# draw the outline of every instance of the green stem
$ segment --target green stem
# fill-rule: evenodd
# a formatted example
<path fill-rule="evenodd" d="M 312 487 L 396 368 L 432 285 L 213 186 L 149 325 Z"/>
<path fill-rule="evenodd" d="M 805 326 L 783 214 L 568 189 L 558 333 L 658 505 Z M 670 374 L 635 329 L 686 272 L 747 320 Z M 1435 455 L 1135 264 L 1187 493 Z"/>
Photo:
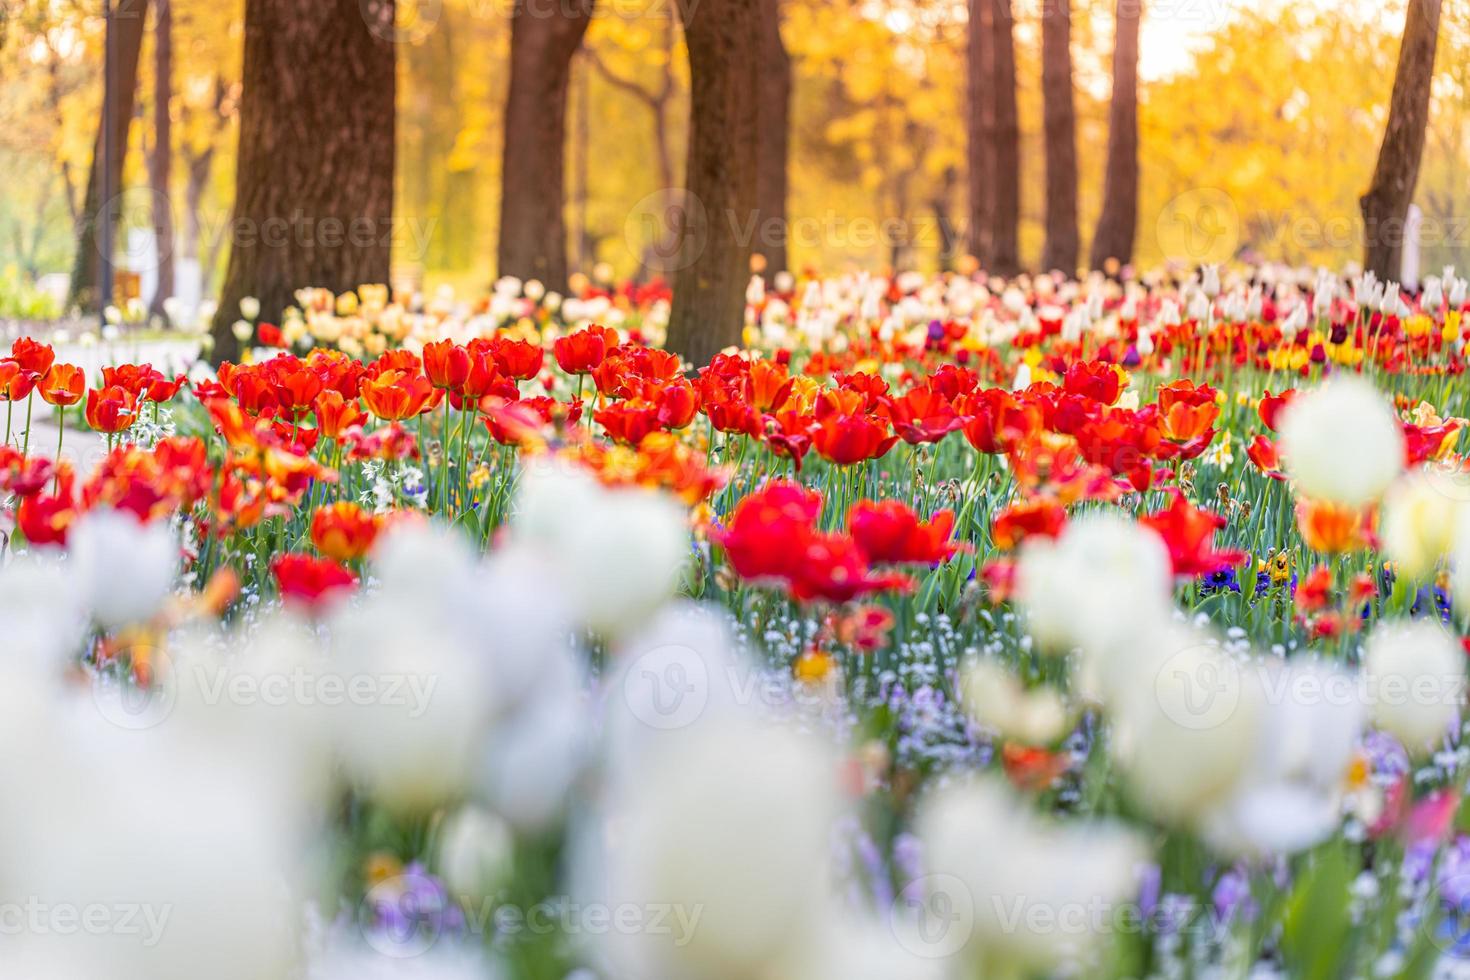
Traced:
<path fill-rule="evenodd" d="M 34 394 L 27 396 L 26 420 L 23 441 L 22 456 L 28 455 L 28 450 L 31 427 Z"/>

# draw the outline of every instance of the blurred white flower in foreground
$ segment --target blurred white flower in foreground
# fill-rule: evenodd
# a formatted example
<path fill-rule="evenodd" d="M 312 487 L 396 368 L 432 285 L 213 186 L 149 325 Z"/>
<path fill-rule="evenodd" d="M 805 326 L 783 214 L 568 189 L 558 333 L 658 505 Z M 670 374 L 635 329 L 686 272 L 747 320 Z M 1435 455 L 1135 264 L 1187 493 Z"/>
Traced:
<path fill-rule="evenodd" d="M 1109 651 L 1132 642 L 1140 630 L 1165 617 L 1171 605 L 1170 563 L 1167 551 L 1157 535 L 1134 522 L 1112 514 L 1082 516 L 1070 524 L 1057 541 L 1028 539 L 1017 570 L 1017 598 L 1025 611 L 1032 635 L 1044 650 L 1060 654 L 1079 647 L 1089 654 Z"/>
<path fill-rule="evenodd" d="M 1465 691 L 1464 653 L 1457 642 L 1438 624 L 1424 619 L 1405 623 L 1385 623 L 1378 626 L 1368 640 L 1362 665 L 1369 694 L 1370 717 L 1375 726 L 1400 740 L 1411 753 L 1423 755 L 1436 747 L 1459 717 Z"/>
<path fill-rule="evenodd" d="M 335 653 L 333 664 L 348 691 L 361 691 L 333 715 L 339 751 L 350 777 L 378 800 L 396 811 L 424 811 L 478 789 L 495 810 L 521 828 L 536 828 L 559 814 L 584 752 L 586 730 L 584 680 L 572 643 L 571 617 L 555 592 L 544 587 L 552 576 L 542 560 L 525 548 L 507 547 L 482 562 L 457 533 L 430 525 L 407 524 L 387 533 L 372 557 L 372 588 L 359 602 L 340 608 L 328 624 Z"/>
<path fill-rule="evenodd" d="M 0 620 L 3 624 L 8 667 L 12 670 L 21 669 L 54 676 L 64 659 L 73 655 L 85 631 L 87 614 L 70 578 L 72 567 L 51 556 L 43 556 L 32 553 L 15 559 L 0 569 Z"/>
<path fill-rule="evenodd" d="M 1253 755 L 1228 799 L 1210 812 L 1202 822 L 1202 835 L 1216 849 L 1227 854 L 1251 857 L 1299 852 L 1326 840 L 1341 822 L 1345 781 L 1367 717 L 1356 675 L 1325 664 L 1274 662 L 1262 668 L 1266 703 L 1259 716 Z"/>
<path fill-rule="evenodd" d="M 636 910 L 643 916 L 659 915 L 660 928 L 611 929 L 592 950 L 610 978 L 679 977 L 685 980 L 721 980 L 760 976 L 781 977 L 807 958 L 829 902 L 830 836 L 838 808 L 836 757 L 815 737 L 721 715 L 695 724 L 651 756 L 639 779 L 610 787 L 600 819 L 590 819 L 577 848 L 574 889 L 587 901 L 614 910 Z"/>
<path fill-rule="evenodd" d="M 77 521 L 68 538 L 74 586 L 98 623 L 110 629 L 148 621 L 159 609 L 174 584 L 180 551 L 178 541 L 165 523 L 143 524 L 129 514 L 107 510 L 94 510 Z"/>
<path fill-rule="evenodd" d="M 312 959 L 305 980 L 495 980 L 500 975 L 479 951 L 471 948 L 441 944 L 420 955 L 409 957 L 393 957 L 347 941 L 340 941 Z"/>
<path fill-rule="evenodd" d="M 1109 710 L 1113 726 L 1111 750 L 1125 771 L 1128 788 L 1160 818 L 1174 824 L 1190 824 L 1227 798 L 1242 776 L 1254 751 L 1263 700 L 1256 671 L 1244 667 L 1201 635 L 1173 623 L 1142 644 L 1110 686 Z"/>
<path fill-rule="evenodd" d="M 1383 550 L 1396 564 L 1396 570 L 1411 580 L 1421 580 L 1433 572 L 1440 560 L 1448 555 L 1455 542 L 1457 528 L 1462 521 L 1463 503 L 1445 492 L 1432 475 L 1414 472 L 1391 486 L 1385 500 L 1381 533 Z"/>
<path fill-rule="evenodd" d="M 511 523 L 512 540 L 538 551 L 556 572 L 554 584 L 562 590 L 575 617 L 596 631 L 616 637 L 641 623 L 675 592 L 681 566 L 690 548 L 684 508 L 665 493 L 637 488 L 607 488 L 584 470 L 564 464 L 536 462 L 526 467 L 516 499 L 516 510 Z"/>
<path fill-rule="evenodd" d="M 1083 976 L 1096 956 L 1107 924 L 1116 920 L 1113 911 L 1136 895 L 1138 869 L 1148 857 L 1145 848 L 1132 833 L 1112 824 L 1075 822 L 1065 825 L 1047 823 L 1027 811 L 1001 782 L 981 778 L 944 787 L 923 803 L 918 821 L 928 874 L 910 889 L 928 887 L 937 893 L 933 899 L 910 893 L 909 899 L 950 917 L 943 932 L 932 932 L 933 923 L 916 922 L 909 943 L 931 936 L 937 954 L 955 952 L 969 964 L 969 972 L 957 971 L 954 975 L 1018 975 L 1069 966 Z"/>
<path fill-rule="evenodd" d="M 300 817 L 283 784 L 255 762 L 234 765 L 247 746 L 218 744 L 185 725 L 166 725 L 144 733 L 121 733 L 84 698 L 48 705 L 48 723 L 24 733 L 36 743 L 28 761 L 32 771 L 6 774 L 28 788 L 28 807 L 8 815 L 4 837 L 12 850 L 0 872 L 6 895 L 23 895 L 43 912 L 42 925 L 25 936 L 39 955 L 52 946 L 91 967 L 84 975 L 119 980 L 193 980 L 203 971 L 222 980 L 253 980 L 290 975 L 298 959 L 293 908 L 302 895 L 301 878 L 308 869 Z M 68 909 L 110 919 L 71 933 L 45 927 L 47 909 L 59 914 Z M 3 731 L 6 741 L 20 733 Z"/>
<path fill-rule="evenodd" d="M 976 723 L 1001 735 L 1031 745 L 1045 745 L 1062 737 L 1070 719 L 1066 705 L 1054 687 L 1044 686 L 1027 690 L 1013 673 L 994 660 L 982 659 L 966 667 L 961 675 L 960 690 L 964 705 Z"/>
<path fill-rule="evenodd" d="M 1300 493 L 1310 498 L 1354 506 L 1369 504 L 1380 497 L 1405 467 L 1405 439 L 1400 425 L 1385 397 L 1370 383 L 1354 377 L 1337 377 L 1296 398 L 1282 411 L 1280 448 L 1286 469 Z"/>

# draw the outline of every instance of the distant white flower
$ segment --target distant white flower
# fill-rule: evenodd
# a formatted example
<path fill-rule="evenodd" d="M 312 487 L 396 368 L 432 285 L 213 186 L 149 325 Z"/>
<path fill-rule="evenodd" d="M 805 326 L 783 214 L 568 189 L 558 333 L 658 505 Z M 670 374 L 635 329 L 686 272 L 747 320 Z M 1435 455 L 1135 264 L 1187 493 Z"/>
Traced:
<path fill-rule="evenodd" d="M 1303 496 L 1352 506 L 1365 505 L 1379 498 L 1404 468 L 1404 437 L 1401 426 L 1383 395 L 1369 383 L 1355 377 L 1337 377 L 1293 400 L 1281 414 L 1281 449 L 1285 468 Z"/>
<path fill-rule="evenodd" d="M 1222 288 L 1219 264 L 1206 264 L 1202 270 L 1201 290 L 1207 298 L 1214 299 L 1220 295 Z"/>
<path fill-rule="evenodd" d="M 261 310 L 261 303 L 259 299 L 255 297 L 247 296 L 241 299 L 239 303 L 239 309 L 242 316 L 247 320 L 253 322 L 259 318 Z"/>

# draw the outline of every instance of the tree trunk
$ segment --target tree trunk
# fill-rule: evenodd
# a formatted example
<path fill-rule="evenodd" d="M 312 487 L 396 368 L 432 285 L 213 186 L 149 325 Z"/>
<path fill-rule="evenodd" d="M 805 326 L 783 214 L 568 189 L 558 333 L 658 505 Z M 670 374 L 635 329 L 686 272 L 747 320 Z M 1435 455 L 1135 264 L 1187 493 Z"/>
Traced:
<path fill-rule="evenodd" d="M 781 35 L 781 0 L 762 0 L 760 19 L 758 138 L 758 197 L 759 219 L 755 251 L 766 259 L 766 276 L 769 283 L 777 272 L 789 270 L 789 228 L 787 220 L 790 112 L 792 93 L 792 62 Z"/>
<path fill-rule="evenodd" d="M 667 346 L 701 367 L 717 352 L 741 341 L 752 238 L 748 227 L 757 214 L 758 61 L 761 0 L 677 0 L 691 62 L 691 111 L 680 244 Z"/>
<path fill-rule="evenodd" d="M 1020 187 L 1020 129 L 1017 102 L 1015 53 L 1013 32 L 1014 22 L 1011 0 L 993 0 L 993 79 L 992 88 L 995 107 L 995 190 L 992 271 L 1007 278 L 1016 275 L 1021 271 L 1019 251 Z"/>
<path fill-rule="evenodd" d="M 1042 271 L 1060 270 L 1069 276 L 1077 274 L 1080 248 L 1078 226 L 1078 171 L 1071 49 L 1071 0 L 1056 0 L 1042 7 L 1042 82 L 1044 105 L 1046 176 L 1046 234 L 1042 260 Z"/>
<path fill-rule="evenodd" d="M 168 320 L 163 302 L 174 293 L 174 227 L 170 193 L 172 161 L 171 109 L 172 89 L 172 23 L 171 0 L 154 0 L 154 131 L 152 148 L 148 163 L 157 266 L 155 288 L 149 307 L 150 315 Z"/>
<path fill-rule="evenodd" d="M 1115 45 L 1113 59 L 1113 84 L 1103 206 L 1091 247 L 1091 267 L 1103 269 L 1111 258 L 1123 266 L 1132 261 L 1137 224 L 1139 171 L 1138 148 L 1138 72 L 1139 36 L 1144 0 L 1117 0 Z"/>
<path fill-rule="evenodd" d="M 264 319 L 275 322 L 301 287 L 324 287 L 340 293 L 363 284 L 387 283 L 390 269 L 395 164 L 395 78 L 394 0 L 247 0 L 239 145 L 229 264 L 213 326 L 215 361 L 239 355 L 231 329 L 244 296 L 259 298 Z"/>
<path fill-rule="evenodd" d="M 968 47 L 968 113 L 967 126 L 970 191 L 970 249 L 982 266 L 988 268 L 992 263 L 994 252 L 996 145 L 995 104 L 992 93 L 994 66 L 993 0 L 969 0 Z"/>
<path fill-rule="evenodd" d="M 565 170 L 567 105 L 572 59 L 582 42 L 593 13 L 594 0 L 567 0 L 552 4 L 517 0 L 512 15 L 511 74 L 506 106 L 498 255 L 498 275 L 540 280 L 550 290 L 566 291 L 568 279 Z"/>
<path fill-rule="evenodd" d="M 1431 88 L 1441 13 L 1441 0 L 1410 0 L 1392 94 L 1386 129 L 1369 192 L 1360 199 L 1365 235 L 1364 268 L 1384 280 L 1400 280 L 1405 226 L 1419 174 L 1429 114 Z"/>
<path fill-rule="evenodd" d="M 103 122 L 100 116 L 94 144 L 92 165 L 89 169 L 81 221 L 77 227 L 76 246 L 68 303 L 88 312 L 98 312 L 99 261 L 103 250 L 112 253 L 121 205 L 120 196 L 129 131 L 133 116 L 139 64 L 145 27 L 148 0 L 116 0 L 113 15 L 115 66 L 112 80 L 114 99 L 112 146 L 117 149 L 106 162 L 109 174 L 100 172 L 105 158 Z M 100 212 L 105 205 L 114 217 L 111 226 L 113 241 L 99 242 Z M 117 189 L 112 201 L 102 202 L 103 186 Z"/>

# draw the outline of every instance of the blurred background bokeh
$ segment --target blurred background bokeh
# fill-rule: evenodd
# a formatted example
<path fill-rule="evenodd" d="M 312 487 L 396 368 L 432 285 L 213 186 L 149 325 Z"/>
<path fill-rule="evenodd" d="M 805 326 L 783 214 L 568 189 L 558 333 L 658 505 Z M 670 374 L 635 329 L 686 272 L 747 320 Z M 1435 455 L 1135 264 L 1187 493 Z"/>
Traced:
<path fill-rule="evenodd" d="M 1141 187 L 1136 262 L 1148 266 L 1183 251 L 1196 259 L 1260 258 L 1340 268 L 1362 257 L 1358 198 L 1367 188 L 1384 125 L 1404 11 L 1403 0 L 1156 0 L 1144 17 L 1140 71 Z M 965 0 L 785 0 L 783 31 L 795 68 L 790 211 L 793 268 L 939 268 L 955 259 L 965 238 Z M 399 92 L 395 275 L 420 285 L 483 291 L 494 274 L 510 23 L 505 0 L 417 0 L 400 4 Z M 44 317 L 61 312 L 101 104 L 102 18 L 94 0 L 0 0 L 4 16 L 0 47 L 0 316 Z M 652 195 L 681 183 L 688 107 L 688 67 L 672 0 L 605 0 L 574 65 L 569 107 L 567 215 L 571 267 L 585 271 L 606 262 L 619 277 L 639 273 L 642 217 Z M 208 297 L 218 291 L 228 250 L 243 35 L 243 0 L 171 0 L 170 199 L 176 216 L 175 289 Z M 1417 198 L 1425 217 L 1422 266 L 1470 265 L 1470 3 L 1445 5 L 1429 128 Z M 1086 242 L 1101 206 L 1113 27 L 1113 0 L 1077 0 L 1073 15 L 1081 235 Z M 1022 257 L 1033 266 L 1042 247 L 1044 206 L 1039 7 L 1044 0 L 1019 0 L 1015 32 L 1022 143 Z M 143 41 L 123 186 L 139 203 L 123 207 L 119 267 L 152 250 L 148 162 L 157 131 L 154 30 Z"/>

